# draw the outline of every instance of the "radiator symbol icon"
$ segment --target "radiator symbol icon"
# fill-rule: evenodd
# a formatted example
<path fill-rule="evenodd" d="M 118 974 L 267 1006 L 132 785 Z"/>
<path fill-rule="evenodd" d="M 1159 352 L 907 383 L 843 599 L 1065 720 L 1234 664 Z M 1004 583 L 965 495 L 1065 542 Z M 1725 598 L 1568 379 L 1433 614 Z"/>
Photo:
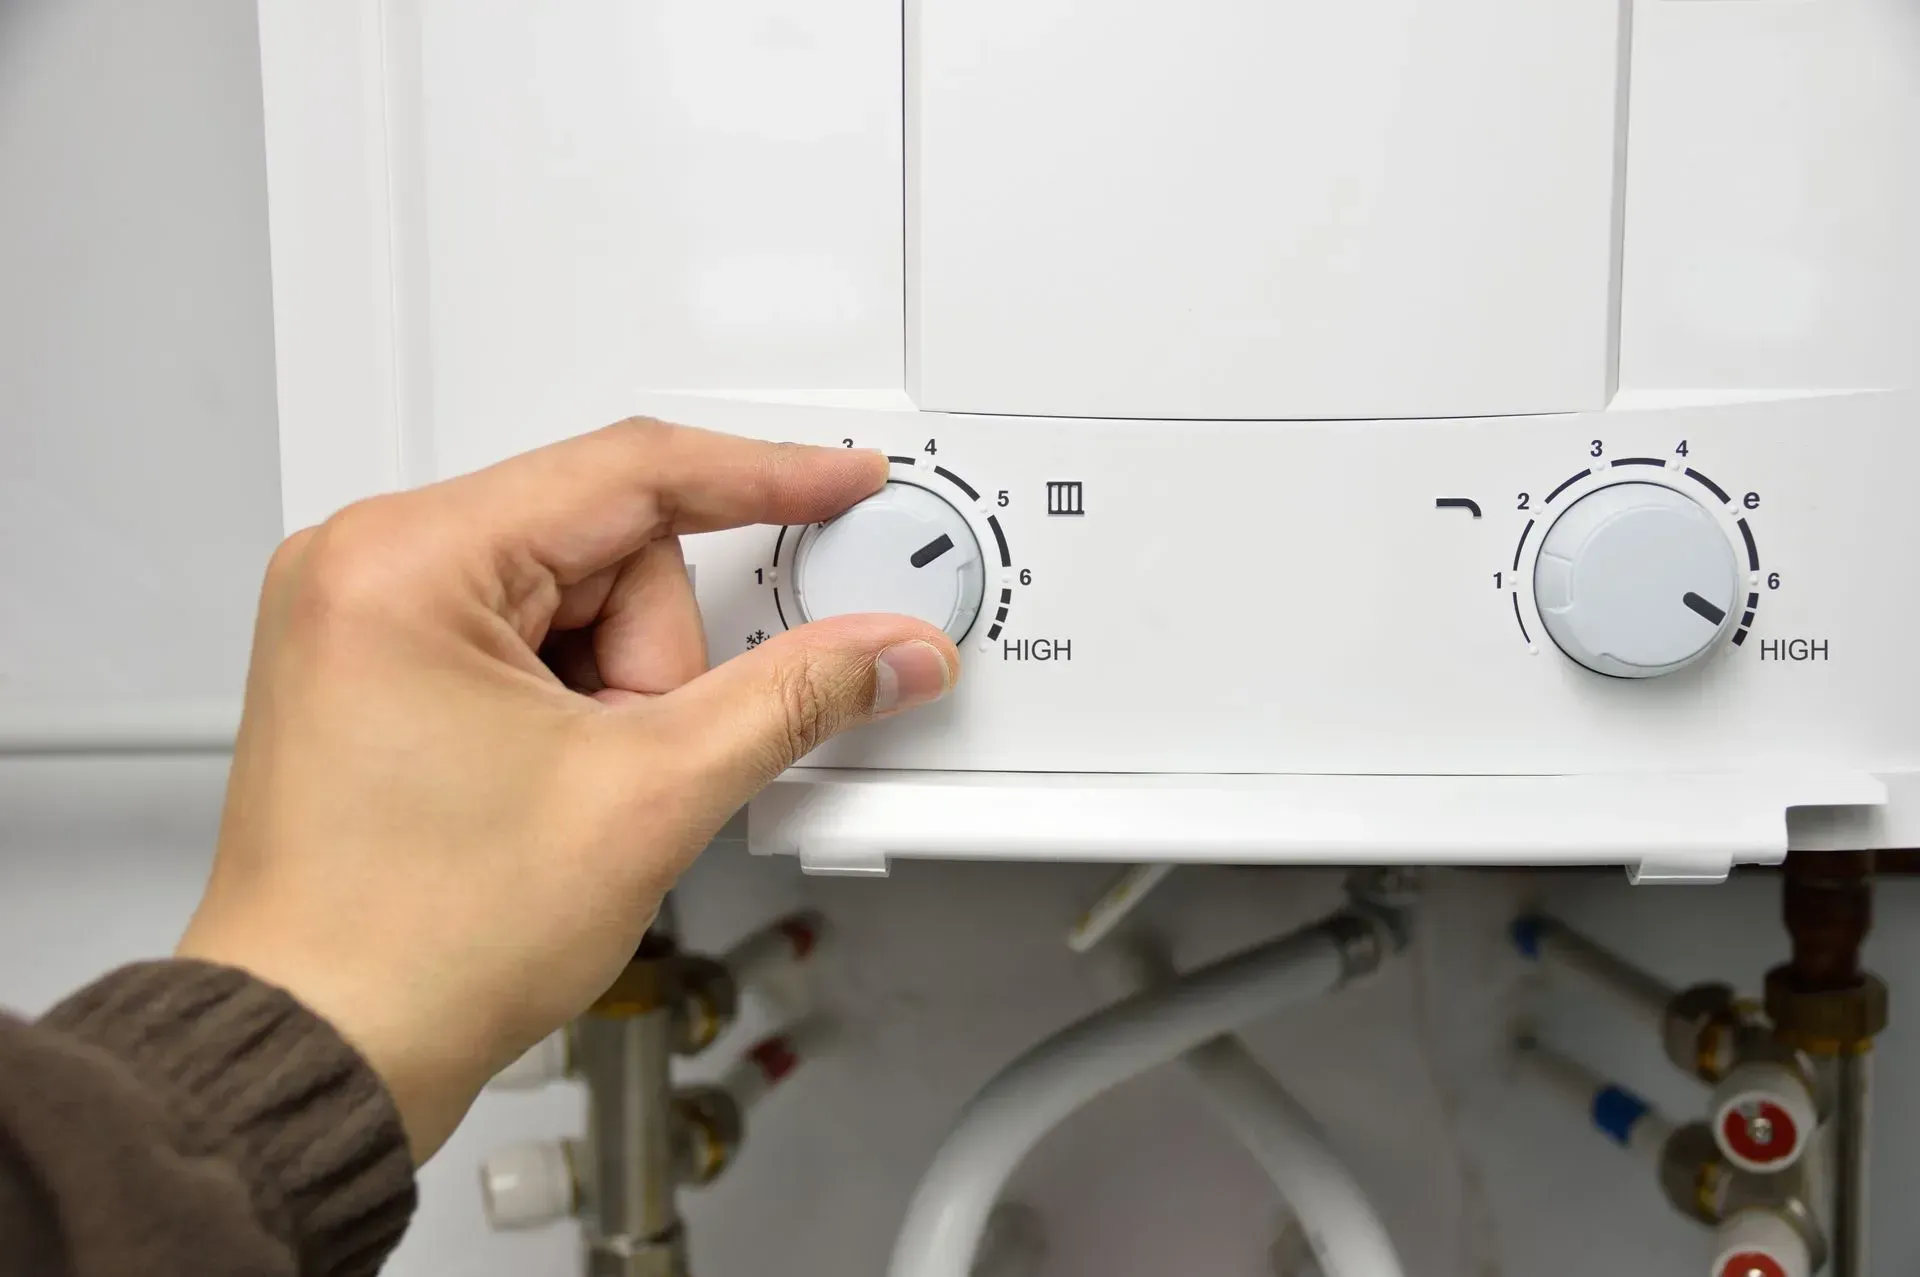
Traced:
<path fill-rule="evenodd" d="M 1048 481 L 1047 486 L 1047 512 L 1049 516 L 1081 516 L 1085 513 L 1083 501 L 1083 483 L 1076 481 Z"/>

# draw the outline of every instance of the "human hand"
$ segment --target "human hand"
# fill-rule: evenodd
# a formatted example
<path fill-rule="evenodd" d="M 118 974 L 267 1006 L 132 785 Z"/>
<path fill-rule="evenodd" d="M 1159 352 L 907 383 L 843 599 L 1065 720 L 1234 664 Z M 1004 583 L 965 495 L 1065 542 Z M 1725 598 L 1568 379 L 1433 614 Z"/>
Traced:
<path fill-rule="evenodd" d="M 678 536 L 753 523 L 803 523 L 828 518 L 884 486 L 887 462 L 878 453 L 769 444 L 632 420 L 438 485 L 360 503 L 285 542 L 268 569 L 214 870 L 179 954 L 242 968 L 296 996 L 353 1042 L 390 1087 L 419 1162 L 443 1144 L 487 1079 L 602 993 L 630 958 L 668 888 L 745 800 L 828 736 L 943 695 L 958 672 L 958 652 L 941 630 L 908 617 L 848 616 L 801 626 L 711 670 Z"/>

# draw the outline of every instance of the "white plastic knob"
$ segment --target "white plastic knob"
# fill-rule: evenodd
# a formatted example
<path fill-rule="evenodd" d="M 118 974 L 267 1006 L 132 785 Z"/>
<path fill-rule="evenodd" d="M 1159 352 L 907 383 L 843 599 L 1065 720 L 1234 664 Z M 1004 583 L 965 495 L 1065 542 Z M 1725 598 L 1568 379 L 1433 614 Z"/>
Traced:
<path fill-rule="evenodd" d="M 570 1071 L 569 1046 L 566 1033 L 563 1029 L 548 1036 L 496 1075 L 488 1084 L 488 1090 L 509 1091 L 531 1090 L 566 1078 Z"/>
<path fill-rule="evenodd" d="M 1817 1108 L 1802 1076 L 1784 1063 L 1755 1062 L 1735 1066 L 1715 1088 L 1710 1103 L 1710 1119 L 1717 1145 L 1728 1161 L 1741 1170 L 1764 1174 L 1785 1170 L 1797 1161 L 1812 1138 L 1819 1120 Z"/>
<path fill-rule="evenodd" d="M 1739 1212 L 1722 1223 L 1717 1230 L 1714 1261 L 1709 1271 L 1712 1277 L 1812 1277 L 1812 1260 L 1808 1242 L 1798 1229 L 1782 1215 L 1770 1210 L 1758 1209 Z"/>
<path fill-rule="evenodd" d="M 1738 623 L 1743 611 L 1741 567 L 1728 534 L 1701 504 L 1681 491 L 1655 483 L 1629 482 L 1601 487 L 1566 508 L 1545 534 L 1534 570 L 1534 594 L 1542 623 L 1555 644 L 1570 658 L 1599 674 L 1637 679 L 1675 672 L 1709 655 Z"/>
<path fill-rule="evenodd" d="M 575 1213 L 577 1200 L 573 1170 L 566 1146 L 556 1141 L 511 1146 L 493 1153 L 481 1165 L 481 1183 L 484 1211 L 492 1228 L 503 1231 L 533 1228 L 567 1219 Z"/>
<path fill-rule="evenodd" d="M 955 642 L 965 637 L 978 617 L 985 586 L 985 563 L 979 542 L 966 518 L 941 496 L 916 484 L 895 481 L 830 522 L 806 528 L 796 549 L 792 572 L 795 599 L 803 621 L 857 613 L 886 613 L 913 616 L 943 629 Z"/>

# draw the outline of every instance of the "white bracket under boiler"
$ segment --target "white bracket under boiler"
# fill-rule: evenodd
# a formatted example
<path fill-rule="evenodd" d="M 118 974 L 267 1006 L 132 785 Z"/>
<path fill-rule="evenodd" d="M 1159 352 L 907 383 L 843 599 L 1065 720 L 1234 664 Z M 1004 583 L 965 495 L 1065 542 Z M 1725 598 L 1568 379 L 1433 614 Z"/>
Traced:
<path fill-rule="evenodd" d="M 886 874 L 891 857 L 1044 859 L 1125 862 L 1526 865 L 1625 864 L 1636 883 L 1716 883 L 1738 864 L 1778 864 L 1789 849 L 1789 814 L 1805 809 L 1881 808 L 1889 801 L 1886 783 L 1867 774 L 1806 772 L 1622 776 L 1176 776 L 925 773 L 808 770 L 789 773 L 750 805 L 747 842 L 754 854 L 794 854 L 809 874 Z"/>

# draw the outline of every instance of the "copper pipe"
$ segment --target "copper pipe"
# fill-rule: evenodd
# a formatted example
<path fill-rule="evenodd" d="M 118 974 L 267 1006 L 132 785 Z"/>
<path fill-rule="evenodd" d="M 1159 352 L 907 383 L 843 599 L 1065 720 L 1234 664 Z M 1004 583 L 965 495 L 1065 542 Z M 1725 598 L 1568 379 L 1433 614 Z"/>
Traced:
<path fill-rule="evenodd" d="M 1791 940 L 1791 960 L 1767 974 L 1767 1010 L 1781 1041 L 1810 1055 L 1831 1103 L 1830 1135 L 1831 1169 L 1826 1224 L 1831 1236 L 1833 1277 L 1866 1277 L 1869 1111 L 1872 1046 L 1887 1020 L 1886 985 L 1861 967 L 1861 947 L 1872 927 L 1874 852 L 1795 852 L 1786 859 L 1781 913 Z"/>
<path fill-rule="evenodd" d="M 1874 874 L 1878 877 L 1920 875 L 1920 849 L 1882 850 L 1875 853 Z"/>
<path fill-rule="evenodd" d="M 1860 948 L 1872 926 L 1872 880 L 1875 857 L 1873 852 L 1795 852 L 1786 859 L 1782 917 L 1792 942 L 1792 954 L 1788 965 L 1795 986 L 1803 993 L 1834 992 L 1855 988 L 1861 977 Z"/>

